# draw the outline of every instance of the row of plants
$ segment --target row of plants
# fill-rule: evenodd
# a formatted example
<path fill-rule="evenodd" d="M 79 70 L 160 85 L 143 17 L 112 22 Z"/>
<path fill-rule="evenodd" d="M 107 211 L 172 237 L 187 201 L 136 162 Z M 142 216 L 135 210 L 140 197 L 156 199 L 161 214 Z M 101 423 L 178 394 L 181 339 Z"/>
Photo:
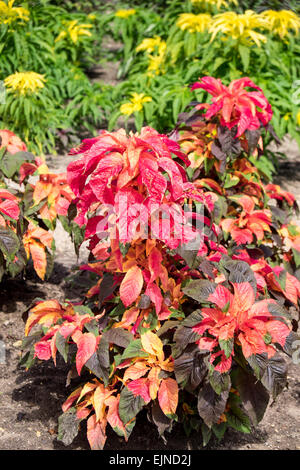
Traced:
<path fill-rule="evenodd" d="M 101 27 L 101 10 L 95 15 L 68 11 L 62 6 L 57 6 L 48 0 L 26 3 L 17 6 L 14 0 L 0 1 L 0 40 L 1 62 L 0 80 L 2 81 L 0 103 L 0 128 L 8 128 L 18 134 L 34 154 L 52 153 L 71 144 L 66 141 L 66 129 L 73 142 L 78 142 L 77 132 L 81 136 L 86 132 L 95 132 L 102 122 L 106 107 L 105 85 L 94 83 L 87 77 L 87 72 L 93 63 L 101 59 L 101 42 L 103 33 Z"/>
<path fill-rule="evenodd" d="M 273 125 L 280 138 L 288 133 L 299 141 L 300 110 L 299 106 L 299 85 L 300 59 L 298 37 L 300 21 L 295 5 L 291 2 L 249 2 L 194 0 L 157 2 L 156 8 L 150 9 L 142 2 L 125 6 L 99 2 L 79 3 L 44 0 L 30 3 L 8 0 L 1 2 L 0 38 L 1 64 L 0 79 L 3 83 L 0 90 L 0 125 L 17 133 L 35 154 L 50 153 L 68 148 L 78 142 L 78 136 L 96 135 L 99 128 L 115 129 L 121 121 L 140 130 L 145 122 L 162 132 L 173 129 L 179 115 L 192 100 L 192 93 L 188 85 L 200 75 L 211 75 L 222 78 L 226 85 L 246 74 L 262 88 L 274 109 Z M 119 85 L 113 86 L 90 78 L 93 68 L 100 64 L 104 70 L 107 63 L 117 60 Z M 197 100 L 204 100 L 208 97 L 201 89 L 197 94 Z M 117 46 L 110 49 L 109 42 L 112 38 Z"/>
<path fill-rule="evenodd" d="M 269 403 L 277 397 L 287 385 L 287 369 L 298 335 L 300 287 L 300 229 L 295 220 L 298 208 L 294 196 L 266 180 L 266 175 L 259 168 L 259 161 L 266 156 L 265 145 L 273 111 L 262 90 L 248 78 L 236 79 L 228 87 L 218 79 L 206 76 L 191 86 L 195 90 L 202 89 L 212 96 L 211 102 L 193 102 L 187 113 L 182 114 L 171 134 L 163 134 L 149 126 L 136 133 L 128 133 L 123 129 L 114 132 L 102 131 L 97 136 L 85 140 L 70 152 L 74 157 L 67 170 L 67 182 L 74 196 L 68 208 L 67 218 L 83 230 L 90 254 L 88 263 L 78 268 L 90 274 L 90 288 L 80 303 L 37 300 L 29 309 L 26 321 L 22 363 L 28 369 L 52 358 L 55 364 L 61 357 L 70 366 L 69 381 L 71 393 L 62 406 L 63 413 L 59 420 L 58 438 L 69 446 L 86 420 L 87 440 L 92 449 L 104 449 L 108 425 L 128 441 L 140 411 L 146 408 L 148 418 L 162 437 L 176 425 L 182 425 L 187 434 L 199 433 L 205 446 L 213 435 L 221 439 L 229 428 L 248 433 L 262 419 Z"/>

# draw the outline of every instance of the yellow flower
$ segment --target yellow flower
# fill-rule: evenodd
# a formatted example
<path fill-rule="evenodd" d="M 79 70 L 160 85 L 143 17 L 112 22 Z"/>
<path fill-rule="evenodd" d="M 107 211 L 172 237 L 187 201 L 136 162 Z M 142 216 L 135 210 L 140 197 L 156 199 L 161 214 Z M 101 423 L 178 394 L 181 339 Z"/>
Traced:
<path fill-rule="evenodd" d="M 300 18 L 297 14 L 290 10 L 272 11 L 274 10 L 266 10 L 260 15 L 266 22 L 266 28 L 275 33 L 279 35 L 281 39 L 290 34 L 290 30 L 294 30 L 297 35 L 300 28 Z"/>
<path fill-rule="evenodd" d="M 300 110 L 299 110 L 296 116 L 296 118 L 298 126 L 300 126 Z"/>
<path fill-rule="evenodd" d="M 7 4 L 4 1 L 0 1 L 0 23 L 7 24 L 11 25 L 10 24 L 19 19 L 25 21 L 29 21 L 29 16 L 30 14 L 28 10 L 22 7 L 13 7 L 14 1 L 16 0 L 9 0 Z"/>
<path fill-rule="evenodd" d="M 164 62 L 165 56 L 163 52 L 162 54 L 154 55 L 149 55 L 149 57 L 148 74 L 149 76 L 158 75 L 164 72 L 162 67 Z"/>
<path fill-rule="evenodd" d="M 284 120 L 287 121 L 290 119 L 291 113 L 286 113 L 283 117 Z"/>
<path fill-rule="evenodd" d="M 88 30 L 94 26 L 91 24 L 77 24 L 79 20 L 74 20 L 72 21 L 66 23 L 67 28 L 64 30 L 60 32 L 60 33 L 55 40 L 55 42 L 57 42 L 66 37 L 69 36 L 72 42 L 75 44 L 77 43 L 80 36 L 85 36 L 92 37 L 92 33 Z"/>
<path fill-rule="evenodd" d="M 261 42 L 265 43 L 268 39 L 264 35 L 255 31 L 255 28 L 260 28 L 265 26 L 266 22 L 261 16 L 250 10 L 248 10 L 242 14 L 238 14 L 234 12 L 228 12 L 216 15 L 214 18 L 209 31 L 212 35 L 211 42 L 215 39 L 216 35 L 220 32 L 235 39 L 237 39 L 252 43 L 254 42 L 259 48 Z"/>
<path fill-rule="evenodd" d="M 209 26 L 212 20 L 212 17 L 208 14 L 198 14 L 198 15 L 190 13 L 185 13 L 180 15 L 176 23 L 178 27 L 182 30 L 186 30 L 191 33 L 198 32 L 204 32 Z"/>
<path fill-rule="evenodd" d="M 148 53 L 151 53 L 155 51 L 157 47 L 158 52 L 161 53 L 166 46 L 166 43 L 158 36 L 156 36 L 152 38 L 145 38 L 136 48 L 136 52 L 145 51 Z"/>
<path fill-rule="evenodd" d="M 43 75 L 33 72 L 17 72 L 5 78 L 4 83 L 7 88 L 12 91 L 23 95 L 36 92 L 44 87 L 44 83 L 46 80 Z"/>
<path fill-rule="evenodd" d="M 120 108 L 121 113 L 125 115 L 130 115 L 137 111 L 141 111 L 143 108 L 143 104 L 147 102 L 151 102 L 152 98 L 148 96 L 147 95 L 146 97 L 144 93 L 138 93 L 134 92 L 130 94 L 132 97 L 129 102 L 122 104 Z"/>
<path fill-rule="evenodd" d="M 136 12 L 136 10 L 134 9 L 121 9 L 117 11 L 116 10 L 115 16 L 121 18 L 125 18 L 125 19 L 129 17 L 130 16 L 134 15 Z"/>
<path fill-rule="evenodd" d="M 234 3 L 237 7 L 238 5 L 238 1 L 236 0 L 191 0 L 191 3 L 194 4 L 201 4 L 201 6 L 210 6 L 214 7 L 215 6 L 218 10 L 223 7 L 226 8 L 230 7 L 229 6 L 228 3 Z"/>
<path fill-rule="evenodd" d="M 164 41 L 158 36 L 151 38 L 146 38 L 137 46 L 136 51 L 138 52 L 142 51 L 146 51 L 148 55 L 149 60 L 148 71 L 148 76 L 153 76 L 154 74 L 158 75 L 159 73 L 163 72 L 162 67 L 165 59 L 165 55 L 167 46 L 165 41 Z M 155 53 L 154 55 L 150 53 Z"/>

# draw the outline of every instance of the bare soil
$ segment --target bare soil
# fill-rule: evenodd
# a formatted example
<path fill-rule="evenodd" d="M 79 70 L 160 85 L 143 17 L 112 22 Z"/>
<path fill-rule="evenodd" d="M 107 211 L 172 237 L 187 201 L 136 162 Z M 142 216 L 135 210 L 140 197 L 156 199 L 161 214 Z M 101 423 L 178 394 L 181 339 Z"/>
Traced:
<path fill-rule="evenodd" d="M 67 448 L 57 440 L 57 419 L 61 412 L 61 406 L 73 387 L 66 387 L 67 368 L 62 361 L 55 367 L 52 361 L 41 362 L 28 371 L 19 366 L 21 351 L 20 347 L 24 332 L 24 323 L 21 315 L 36 297 L 46 299 L 55 298 L 61 301 L 67 298 L 73 300 L 79 299 L 84 290 L 84 275 L 76 285 L 72 285 L 68 279 L 77 261 L 72 244 L 62 228 L 58 226 L 55 232 L 57 249 L 55 268 L 49 281 L 41 283 L 34 272 L 29 271 L 27 280 L 10 280 L 1 284 L 0 317 L 0 340 L 4 342 L 6 354 L 5 363 L 0 365 L 0 450 L 51 450 L 68 449 L 85 450 L 89 448 L 86 440 L 84 426 L 73 444 Z M 289 384 L 274 404 L 270 405 L 261 423 L 248 435 L 238 433 L 234 431 L 228 431 L 221 443 L 213 441 L 205 448 L 209 449 L 300 450 L 300 367 L 292 364 L 289 371 Z M 186 437 L 181 427 L 176 425 L 171 434 L 165 435 L 168 439 L 166 446 L 153 425 L 149 423 L 145 412 L 138 417 L 137 424 L 127 444 L 110 430 L 105 449 L 111 450 L 185 450 L 201 448 L 201 436 Z M 282 146 L 288 158 L 281 161 L 277 181 L 285 189 L 294 193 L 300 203 L 300 179 L 299 150 L 294 142 L 287 139 Z M 48 157 L 48 165 L 57 171 L 64 171 L 71 157 L 66 156 Z M 78 262 L 86 261 L 87 251 L 83 249 Z"/>

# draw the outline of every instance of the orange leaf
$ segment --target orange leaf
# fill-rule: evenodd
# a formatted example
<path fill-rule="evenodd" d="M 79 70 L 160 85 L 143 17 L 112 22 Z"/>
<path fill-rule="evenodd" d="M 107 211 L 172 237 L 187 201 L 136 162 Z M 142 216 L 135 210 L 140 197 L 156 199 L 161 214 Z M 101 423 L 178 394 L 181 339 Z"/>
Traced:
<path fill-rule="evenodd" d="M 34 268 L 39 277 L 43 280 L 44 280 L 46 272 L 47 262 L 46 254 L 44 245 L 42 243 L 32 239 L 30 243 L 29 247 L 33 262 Z"/>
<path fill-rule="evenodd" d="M 105 444 L 106 440 L 106 420 L 100 423 L 96 421 L 96 415 L 94 414 L 88 418 L 87 423 L 87 436 L 90 446 L 92 450 L 102 450 Z"/>
<path fill-rule="evenodd" d="M 76 357 L 76 367 L 79 376 L 83 366 L 88 361 L 95 351 L 97 346 L 97 340 L 93 333 L 84 333 L 77 338 L 77 347 L 78 349 Z M 75 342 L 75 340 L 73 334 L 73 338 Z"/>
<path fill-rule="evenodd" d="M 131 366 L 125 371 L 123 379 L 125 381 L 129 379 L 134 380 L 144 376 L 147 372 L 148 371 L 148 367 L 146 363 L 144 362 L 137 362 Z"/>
<path fill-rule="evenodd" d="M 141 341 L 143 349 L 148 353 L 152 355 L 157 356 L 159 361 L 163 362 L 164 359 L 163 344 L 159 337 L 157 335 L 150 331 L 148 331 L 148 332 L 141 335 Z"/>
<path fill-rule="evenodd" d="M 51 301 L 40 302 L 33 308 L 30 311 L 31 313 L 28 318 L 26 323 L 25 330 L 25 336 L 27 336 L 32 328 L 36 323 L 44 324 L 45 326 L 50 327 L 56 320 L 60 318 L 64 312 L 60 305 L 58 301 L 54 300 L 49 300 Z"/>
<path fill-rule="evenodd" d="M 161 408 L 165 415 L 171 418 L 175 415 L 178 403 L 178 387 L 177 382 L 171 378 L 167 378 L 162 380 L 158 393 L 158 400 Z"/>
<path fill-rule="evenodd" d="M 143 277 L 141 269 L 137 266 L 132 266 L 129 270 L 124 277 L 120 286 L 120 297 L 126 308 L 133 303 L 138 297 L 142 289 L 143 285 Z"/>
<path fill-rule="evenodd" d="M 151 250 L 151 252 L 148 259 L 149 269 L 151 274 L 150 283 L 154 282 L 158 277 L 160 273 L 161 269 L 162 259 L 162 255 L 160 251 L 155 247 Z"/>
<path fill-rule="evenodd" d="M 160 383 L 161 379 L 159 379 L 159 374 L 161 371 L 162 370 L 158 367 L 153 367 L 150 372 L 148 376 L 149 382 L 149 391 L 151 399 L 154 400 L 156 399 L 159 388 Z"/>
<path fill-rule="evenodd" d="M 120 418 L 119 413 L 119 407 L 120 395 L 116 396 L 118 397 L 112 396 L 111 396 L 105 400 L 105 404 L 109 407 L 108 409 L 107 416 L 107 420 L 112 428 L 118 433 L 122 433 L 124 435 L 125 439 L 126 440 L 127 440 L 127 436 L 126 429 L 123 423 Z"/>

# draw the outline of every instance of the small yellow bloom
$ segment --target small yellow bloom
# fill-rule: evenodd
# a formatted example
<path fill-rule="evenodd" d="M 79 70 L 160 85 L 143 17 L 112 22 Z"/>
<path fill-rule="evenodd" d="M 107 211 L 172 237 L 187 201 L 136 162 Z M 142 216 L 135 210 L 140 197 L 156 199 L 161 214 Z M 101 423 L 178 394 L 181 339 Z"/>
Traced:
<path fill-rule="evenodd" d="M 297 114 L 296 119 L 298 126 L 300 126 L 300 109 Z"/>
<path fill-rule="evenodd" d="M 216 15 L 214 18 L 209 31 L 212 35 L 211 42 L 215 39 L 216 35 L 220 32 L 227 36 L 250 43 L 255 43 L 259 48 L 262 41 L 264 44 L 267 40 L 266 36 L 254 30 L 256 29 L 264 27 L 267 21 L 251 10 L 247 10 L 244 14 L 238 14 L 234 12 L 228 12 Z"/>
<path fill-rule="evenodd" d="M 290 30 L 294 30 L 297 35 L 300 28 L 300 18 L 297 14 L 290 10 L 281 10 L 279 11 L 267 10 L 262 12 L 260 16 L 266 21 L 266 28 L 271 31 L 280 36 L 281 39 L 290 34 Z"/>
<path fill-rule="evenodd" d="M 29 21 L 29 16 L 30 14 L 28 10 L 22 7 L 14 7 L 13 5 L 15 0 L 9 0 L 7 4 L 4 1 L 0 1 L 0 23 L 11 25 L 10 24 L 17 20 L 20 20 Z"/>
<path fill-rule="evenodd" d="M 75 45 L 78 41 L 80 36 L 85 36 L 92 37 L 92 33 L 88 30 L 94 26 L 91 24 L 77 24 L 79 20 L 72 20 L 74 21 L 67 22 L 66 25 L 67 26 L 65 30 L 61 31 L 60 33 L 55 40 L 55 42 L 57 42 L 66 37 L 70 37 L 71 40 Z"/>
<path fill-rule="evenodd" d="M 134 112 L 141 111 L 143 108 L 143 104 L 147 102 L 151 102 L 152 98 L 149 96 L 145 96 L 144 92 L 139 94 L 139 93 L 134 92 L 130 94 L 132 97 L 129 102 L 122 104 L 120 108 L 121 113 L 125 115 L 130 115 L 134 113 Z"/>
<path fill-rule="evenodd" d="M 160 73 L 164 73 L 163 66 L 165 58 L 165 56 L 163 52 L 162 54 L 154 55 L 149 55 L 149 60 L 148 71 L 148 75 L 153 76 L 155 73 L 155 75 L 159 75 Z"/>
<path fill-rule="evenodd" d="M 17 72 L 9 76 L 4 79 L 4 83 L 7 89 L 14 92 L 18 93 L 22 95 L 33 93 L 37 93 L 36 92 L 44 87 L 44 83 L 46 80 L 43 75 L 33 72 Z"/>
<path fill-rule="evenodd" d="M 218 10 L 223 7 L 226 8 L 230 7 L 229 6 L 229 3 L 234 3 L 237 7 L 238 5 L 238 1 L 236 0 L 191 0 L 191 3 L 199 5 L 204 6 L 216 7 Z"/>
<path fill-rule="evenodd" d="M 192 408 L 185 402 L 183 404 L 183 410 L 185 414 L 189 414 L 191 415 L 195 414 Z"/>
<path fill-rule="evenodd" d="M 291 113 L 286 113 L 283 117 L 284 120 L 287 121 L 290 119 Z"/>
<path fill-rule="evenodd" d="M 176 23 L 178 27 L 182 30 L 186 30 L 190 33 L 199 32 L 203 32 L 208 29 L 209 25 L 211 24 L 212 18 L 209 14 L 198 14 L 198 15 L 190 13 L 185 13 L 180 15 Z"/>
<path fill-rule="evenodd" d="M 115 16 L 121 18 L 125 18 L 125 19 L 129 17 L 130 16 L 134 15 L 136 12 L 136 10 L 134 9 L 121 9 L 117 11 L 116 10 Z"/>

